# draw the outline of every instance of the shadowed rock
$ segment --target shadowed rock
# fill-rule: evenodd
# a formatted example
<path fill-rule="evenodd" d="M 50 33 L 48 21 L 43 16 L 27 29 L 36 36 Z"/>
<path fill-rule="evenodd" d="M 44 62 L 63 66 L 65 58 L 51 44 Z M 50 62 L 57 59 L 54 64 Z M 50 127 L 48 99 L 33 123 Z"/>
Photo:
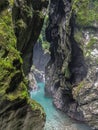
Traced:
<path fill-rule="evenodd" d="M 44 16 L 42 13 L 44 8 L 44 10 L 45 10 L 47 6 L 48 2 L 47 0 L 41 0 L 37 1 L 33 0 L 15 0 L 13 4 L 13 8 L 11 13 L 11 10 L 4 10 L 4 11 L 0 16 L 3 18 L 0 22 L 1 26 L 0 31 L 2 32 L 0 36 L 0 130 L 42 130 L 44 126 L 45 122 L 45 114 L 43 109 L 39 104 L 32 100 L 31 100 L 27 90 L 28 84 L 27 80 L 25 78 L 24 73 L 27 75 L 30 69 L 31 64 L 32 60 L 32 52 L 34 44 L 36 41 L 38 37 L 41 30 L 43 24 Z M 14 28 L 16 37 L 14 35 L 12 24 L 11 15 L 13 18 Z M 2 3 L 3 2 L 4 4 L 5 0 L 4 0 L 4 2 L 0 1 L 0 8 Z M 17 40 L 16 44 L 15 42 L 16 38 Z"/>
<path fill-rule="evenodd" d="M 17 48 L 21 53 L 21 54 L 23 61 L 23 69 L 25 74 L 27 75 L 30 70 L 30 68 L 32 64 L 32 60 L 33 54 L 32 56 L 33 50 L 33 48 L 39 36 L 44 20 L 46 9 L 48 4 L 48 0 L 42 1 L 44 0 L 37 0 L 39 1 L 31 0 L 24 0 L 22 1 L 16 0 L 13 6 L 13 19 L 15 34 L 17 38 Z"/>
<path fill-rule="evenodd" d="M 97 112 L 98 106 L 97 101 L 98 103 L 97 88 L 97 83 L 94 79 L 95 75 L 95 70 L 93 70 L 93 65 L 97 67 L 98 66 L 95 62 L 90 59 L 95 59 L 96 55 L 91 58 L 89 56 L 85 62 L 85 57 L 84 57 L 82 48 L 87 45 L 87 42 L 90 42 L 89 37 L 93 36 L 93 37 L 97 38 L 97 34 L 95 34 L 95 32 L 94 28 L 86 28 L 82 26 L 83 27 L 77 28 L 79 27 L 75 21 L 76 21 L 77 17 L 71 12 L 72 4 L 70 0 L 55 0 L 57 1 L 51 0 L 49 16 L 49 24 L 46 30 L 46 35 L 47 39 L 50 43 L 51 60 L 49 62 L 46 68 L 46 85 L 45 89 L 46 95 L 51 96 L 53 97 L 54 101 L 54 105 L 61 110 L 68 113 L 68 115 L 77 120 L 84 121 L 88 123 L 89 125 L 95 129 L 98 129 L 98 123 Z M 82 33 L 81 37 L 80 38 L 82 42 L 83 43 L 79 45 L 79 41 L 75 38 L 78 37 L 78 33 Z M 85 40 L 84 35 L 87 33 L 85 32 L 89 33 Z M 84 48 L 84 49 L 89 52 L 85 54 L 87 54 L 90 52 Z M 89 78 L 88 77 L 92 77 L 92 80 Z M 94 54 L 94 50 L 93 52 L 90 54 Z M 98 41 L 94 42 L 97 43 Z M 94 47 L 93 45 L 92 50 Z"/>

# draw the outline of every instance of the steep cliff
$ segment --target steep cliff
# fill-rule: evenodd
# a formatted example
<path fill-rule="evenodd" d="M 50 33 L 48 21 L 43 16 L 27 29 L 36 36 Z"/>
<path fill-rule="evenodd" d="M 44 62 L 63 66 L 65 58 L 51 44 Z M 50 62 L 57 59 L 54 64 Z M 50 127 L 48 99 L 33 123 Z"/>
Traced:
<path fill-rule="evenodd" d="M 51 46 L 50 49 L 51 55 L 51 59 L 49 63 L 48 62 L 48 66 L 46 69 L 46 92 L 50 93 L 50 94 L 54 95 L 56 91 L 64 91 L 64 95 L 67 96 L 68 100 L 73 101 L 72 97 L 70 96 L 72 91 L 72 85 L 77 84 L 86 76 L 86 67 L 83 55 L 83 53 L 79 46 L 75 40 L 73 35 L 74 31 L 74 26 L 73 24 L 74 20 L 72 16 L 71 5 L 72 3 L 69 1 L 64 0 L 60 1 L 59 0 L 57 1 L 51 1 L 50 10 L 50 20 L 49 25 L 46 31 L 47 40 L 49 41 Z M 49 84 L 50 82 L 51 84 L 51 85 Z M 51 83 L 50 81 L 51 79 Z M 67 105 L 68 107 L 68 104 Z M 67 107 L 66 108 L 67 110 Z"/>
<path fill-rule="evenodd" d="M 7 1 L 0 2 L 0 7 L 2 7 L 2 12 L 0 12 L 0 130 L 37 130 L 42 130 L 45 122 L 45 114 L 42 107 L 34 101 L 30 99 L 27 88 L 28 84 L 25 78 L 24 73 L 24 71 L 26 75 L 29 71 L 31 65 L 30 63 L 31 55 L 33 48 L 33 46 L 36 41 L 38 37 L 43 23 L 44 17 L 43 15 L 42 17 L 42 11 L 44 8 L 45 10 L 48 3 L 49 2 L 41 0 L 37 1 L 33 0 L 34 1 L 26 0 L 21 1 L 19 0 L 15 0 L 14 2 L 10 0 L 9 6 L 5 6 L 7 5 L 3 3 Z M 12 5 L 13 7 L 13 20 L 15 32 L 15 36 L 14 34 L 12 20 Z M 7 10 L 6 7 L 10 7 Z"/>
<path fill-rule="evenodd" d="M 44 20 L 45 15 L 46 13 L 46 9 L 48 4 L 48 0 L 37 0 L 39 1 L 33 0 L 25 0 L 21 1 L 17 0 L 17 2 L 16 0 L 13 6 L 13 19 L 15 32 L 17 39 L 17 48 L 21 53 L 21 54 L 23 61 L 23 68 L 26 75 L 29 71 L 32 63 L 32 59 L 33 55 L 32 55 L 34 44 L 36 43 L 36 39 L 37 40 L 41 30 Z"/>
<path fill-rule="evenodd" d="M 46 90 L 46 95 L 51 96 L 53 97 L 55 106 L 61 110 L 68 113 L 68 115 L 75 119 L 83 121 L 85 121 L 91 126 L 95 129 L 98 129 L 98 121 L 97 114 L 98 110 L 98 105 L 97 100 L 98 102 L 97 90 L 98 86 L 96 82 L 97 82 L 97 79 L 91 78 L 95 75 L 97 66 L 93 68 L 89 66 L 89 60 L 93 66 L 93 62 L 96 64 L 96 61 L 92 61 L 90 57 L 92 55 L 87 56 L 89 52 L 90 49 L 86 48 L 88 47 L 86 43 L 92 41 L 95 43 L 96 40 L 92 40 L 91 37 L 95 37 L 97 33 L 94 33 L 94 29 L 97 30 L 97 25 L 96 21 L 94 24 L 94 19 L 92 16 L 92 10 L 95 10 L 94 14 L 97 10 L 94 8 L 96 4 L 90 3 L 92 2 L 88 0 L 79 2 L 80 1 L 62 0 L 51 0 L 50 4 L 49 19 L 49 24 L 47 30 L 46 28 L 46 33 L 47 39 L 50 43 L 51 60 L 49 62 L 46 68 L 46 85 L 45 92 Z M 90 34 L 87 34 L 88 30 L 90 30 Z M 92 79 L 91 81 L 87 79 Z M 88 12 L 87 10 L 88 7 Z M 89 39 L 87 38 L 90 37 Z"/>
<path fill-rule="evenodd" d="M 71 11 L 71 3 L 68 1 L 63 1 L 56 0 L 58 1 L 51 1 L 50 5 L 49 16 L 49 25 L 47 29 L 46 30 L 46 36 L 47 40 L 51 43 L 50 44 L 51 60 L 49 62 L 46 68 L 46 91 L 48 91 L 48 93 L 53 94 L 55 93 L 55 90 L 57 90 L 59 86 L 63 86 L 63 83 L 66 82 L 64 77 L 66 77 L 68 80 L 70 76 L 69 67 L 68 69 L 68 64 L 70 60 L 71 52 L 71 46 L 69 40 L 70 32 L 70 28 L 69 24 Z"/>
<path fill-rule="evenodd" d="M 84 54 L 87 66 L 88 66 L 88 72 L 86 78 L 81 82 L 77 85 L 75 87 L 72 91 L 74 99 L 75 99 L 78 104 L 77 110 L 82 112 L 87 123 L 95 129 L 98 129 L 98 117 L 97 119 L 98 111 L 98 74 L 98 60 L 97 62 L 98 54 L 98 28 L 97 9 L 98 1 L 91 1 L 87 0 L 86 3 L 82 3 L 76 14 L 77 14 L 76 21 L 74 27 L 75 28 L 74 35 L 75 40 L 80 44 L 84 52 Z M 80 14 L 79 12 L 81 12 L 81 16 Z M 92 14 L 93 12 L 93 16 L 92 18 Z M 84 7 L 84 11 L 83 9 Z M 88 7 L 88 11 L 87 9 Z"/>

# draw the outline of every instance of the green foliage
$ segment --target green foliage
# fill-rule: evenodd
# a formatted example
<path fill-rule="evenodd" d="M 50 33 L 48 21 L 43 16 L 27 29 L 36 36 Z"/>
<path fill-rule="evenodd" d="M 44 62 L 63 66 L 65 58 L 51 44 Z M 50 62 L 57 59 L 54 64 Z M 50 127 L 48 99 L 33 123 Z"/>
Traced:
<path fill-rule="evenodd" d="M 23 76 L 23 74 L 21 68 L 22 60 L 20 56 L 20 54 L 16 49 L 16 36 L 15 38 L 13 27 L 11 14 L 11 10 L 7 10 L 6 8 L 6 10 L 1 13 L 3 14 L 0 14 L 0 97 L 1 95 L 5 95 L 4 97 L 10 100 L 15 100 L 17 98 L 23 98 L 28 97 L 28 91 L 27 93 L 26 83 L 24 82 L 25 78 L 21 76 Z M 13 78 L 14 76 L 18 77 L 14 80 L 16 80 L 17 82 L 17 86 L 16 85 L 15 90 L 11 87 L 14 87 L 16 84 L 14 85 Z M 7 89 L 11 89 L 12 88 L 13 90 L 13 94 L 12 92 L 8 93 L 7 92 L 6 93 Z M 23 78 L 19 80 L 21 81 L 17 81 L 20 75 L 21 78 Z"/>
<path fill-rule="evenodd" d="M 10 46 L 10 44 L 15 47 L 16 40 L 13 29 L 12 28 L 13 24 L 12 26 L 11 15 L 11 11 L 10 13 L 7 9 L 6 12 L 5 10 L 1 16 L 0 14 L 0 43 L 4 43 L 8 45 L 9 44 Z"/>
<path fill-rule="evenodd" d="M 0 47 L 2 47 L 1 51 L 3 52 L 1 53 L 0 54 L 8 52 L 6 53 L 8 53 L 6 59 L 10 58 L 11 55 L 13 58 L 13 59 L 11 57 L 10 61 L 12 59 L 13 61 L 14 57 L 16 58 L 16 57 L 20 59 L 20 60 L 22 64 L 22 61 L 20 57 L 19 53 L 16 49 L 16 39 L 13 28 L 12 19 L 11 15 L 11 11 L 7 10 L 5 10 L 0 16 Z"/>
<path fill-rule="evenodd" d="M 74 37 L 77 42 L 78 43 L 82 43 L 82 36 L 83 38 L 82 33 L 81 31 L 77 31 L 76 33 L 75 31 Z"/>
<path fill-rule="evenodd" d="M 79 93 L 84 86 L 85 82 L 85 80 L 81 81 L 73 90 L 73 94 L 75 99 L 79 94 Z"/>
<path fill-rule="evenodd" d="M 77 23 L 83 26 L 91 26 L 93 22 L 98 21 L 98 0 L 93 0 L 95 1 L 89 0 L 74 0 L 73 3 L 73 4 L 72 8 L 75 13 L 77 17 Z"/>
<path fill-rule="evenodd" d="M 42 44 L 42 47 L 45 53 L 50 53 L 49 50 L 50 46 L 49 42 L 47 42 L 45 34 L 45 30 L 48 24 L 48 15 L 46 15 L 44 22 L 44 24 L 40 35 L 38 41 L 39 42 Z"/>
<path fill-rule="evenodd" d="M 88 57 L 92 56 L 92 51 L 97 48 L 98 39 L 94 37 L 91 37 L 90 40 L 86 46 L 85 51 L 85 56 Z M 96 62 L 97 64 L 97 59 L 95 55 L 92 59 L 93 60 L 94 59 L 95 60 L 96 58 Z"/>
<path fill-rule="evenodd" d="M 13 6 L 14 2 L 14 0 L 10 0 L 10 4 L 9 2 L 10 6 Z"/>
<path fill-rule="evenodd" d="M 6 58 L 0 58 L 0 64 L 1 68 L 5 69 L 5 68 L 10 70 L 11 68 L 12 70 L 12 64 L 10 59 Z"/>
<path fill-rule="evenodd" d="M 93 49 L 95 43 L 96 44 L 98 41 L 96 38 L 92 37 L 91 38 L 88 44 L 87 45 L 88 50 L 89 49 Z"/>
<path fill-rule="evenodd" d="M 71 75 L 68 67 L 67 69 L 66 67 L 65 72 L 65 76 L 68 80 L 69 79 Z"/>
<path fill-rule="evenodd" d="M 38 103 L 34 100 L 29 99 L 28 102 L 28 104 L 30 104 L 33 110 L 38 110 L 39 111 L 40 109 L 41 114 L 39 115 L 43 117 L 44 116 L 45 118 L 45 115 L 43 107 Z"/>
<path fill-rule="evenodd" d="M 45 41 L 43 41 L 42 46 L 43 50 L 44 48 L 45 53 L 49 53 L 49 50 L 50 46 L 49 42 Z"/>
<path fill-rule="evenodd" d="M 24 7 L 23 5 L 23 9 L 27 15 L 27 16 L 32 18 L 33 14 L 32 8 L 28 7 L 30 6 L 25 5 Z"/>
<path fill-rule="evenodd" d="M 44 117 L 44 112 L 42 107 L 34 101 L 30 100 L 30 96 L 29 96 L 27 88 L 28 84 L 28 82 L 24 75 L 22 68 L 22 59 L 19 52 L 18 51 L 16 47 L 16 37 L 15 37 L 13 28 L 12 19 L 11 9 L 7 9 L 2 12 L 0 12 L 0 102 L 3 112 L 6 111 L 5 107 L 8 108 L 9 106 L 11 111 L 13 108 L 13 104 L 19 105 L 21 101 L 22 102 L 24 107 L 25 105 L 27 110 L 27 107 L 31 108 L 32 107 L 33 113 L 36 108 L 38 111 L 38 115 Z M 25 23 L 24 22 L 20 20 L 18 24 L 23 27 L 24 27 Z M 13 5 L 13 0 L 11 0 L 10 7 Z M 2 106 L 7 100 L 7 104 L 3 105 L 3 108 Z M 17 111 L 19 108 L 16 107 Z M 32 106 L 35 106 L 34 109 Z M 9 113 L 8 113 L 9 115 L 11 114 Z M 13 111 L 14 113 L 14 110 Z"/>
<path fill-rule="evenodd" d="M 26 26 L 25 22 L 21 19 L 17 21 L 16 26 L 17 26 L 21 28 L 26 28 Z"/>

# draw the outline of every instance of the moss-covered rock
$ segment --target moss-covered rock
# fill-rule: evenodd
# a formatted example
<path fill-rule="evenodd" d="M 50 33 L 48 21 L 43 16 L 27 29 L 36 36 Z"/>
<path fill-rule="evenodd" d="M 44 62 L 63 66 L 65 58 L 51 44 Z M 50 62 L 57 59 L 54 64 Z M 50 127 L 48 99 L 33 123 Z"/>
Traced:
<path fill-rule="evenodd" d="M 9 4 L 8 0 L 1 0 L 0 3 L 0 12 L 7 8 Z"/>
<path fill-rule="evenodd" d="M 80 47 L 76 40 L 74 38 L 74 25 L 75 21 L 74 16 L 72 12 L 72 2 L 70 1 L 62 0 L 60 4 L 58 0 L 57 2 L 51 1 L 50 7 L 50 11 L 49 24 L 47 30 L 46 28 L 46 32 L 47 40 L 51 43 L 50 45 L 51 59 L 49 62 L 49 63 L 46 68 L 46 92 L 52 94 L 54 98 L 54 96 L 57 90 L 60 92 L 58 88 L 59 88 L 63 89 L 63 93 L 61 94 L 65 101 L 65 103 L 63 99 L 63 104 L 61 109 L 65 108 L 66 109 L 67 108 L 66 105 L 68 106 L 68 102 L 66 103 L 66 98 L 65 100 L 66 96 L 69 102 L 72 100 L 72 89 L 74 85 L 74 84 L 78 84 L 86 75 L 87 71 L 86 65 L 84 59 L 83 52 Z M 56 100 L 57 99 L 59 98 L 55 96 Z"/>
<path fill-rule="evenodd" d="M 72 112 L 75 113 L 75 111 L 80 113 L 83 115 L 80 117 L 83 117 L 82 120 L 86 121 L 89 125 L 93 127 L 93 129 L 98 129 L 98 123 L 97 112 L 98 106 L 97 104 L 98 100 L 97 91 L 98 87 L 97 82 L 97 75 L 98 61 L 97 63 L 98 55 L 98 44 L 97 46 L 98 40 L 98 25 L 97 20 L 98 16 L 97 11 L 98 1 L 96 0 L 92 1 L 88 0 L 82 0 L 80 5 L 80 1 L 76 0 L 75 0 L 73 5 L 73 7 L 75 3 L 75 13 L 76 13 L 75 17 L 74 30 L 74 39 L 80 44 L 83 51 L 85 60 L 88 67 L 88 71 L 87 75 L 83 81 L 79 82 L 79 84 L 75 84 L 74 89 L 73 87 L 72 92 L 73 98 L 74 98 L 77 105 L 74 108 L 74 110 L 71 109 L 72 107 L 71 105 L 70 107 L 70 115 L 72 115 Z M 77 117 L 77 115 L 73 115 L 76 117 Z"/>
<path fill-rule="evenodd" d="M 51 59 L 48 64 L 47 66 L 46 75 L 46 95 L 47 93 L 53 96 L 55 106 L 61 110 L 68 113 L 69 116 L 73 118 L 81 121 L 85 121 L 91 126 L 95 129 L 98 129 L 98 117 L 97 119 L 98 111 L 98 95 L 97 91 L 98 87 L 98 78 L 97 79 L 95 78 L 95 74 L 98 77 L 98 45 L 97 46 L 98 38 L 98 26 L 97 22 L 98 14 L 98 1 L 96 0 L 81 0 L 83 1 L 75 0 L 71 1 L 61 0 L 60 2 L 51 0 L 50 9 L 49 23 L 48 27 L 46 31 L 47 39 L 51 44 L 50 45 Z"/>
<path fill-rule="evenodd" d="M 67 89 L 65 85 L 64 85 L 70 77 L 70 71 L 68 65 L 70 61 L 71 55 L 71 47 L 69 39 L 70 33 L 70 27 L 69 23 L 71 14 L 71 2 L 70 2 L 66 0 L 61 0 L 60 4 L 59 1 L 51 1 L 50 5 L 49 20 L 49 24 L 46 30 L 46 37 L 49 43 L 50 41 L 50 48 L 51 58 L 46 68 L 46 89 L 45 89 L 47 93 L 53 96 L 56 92 L 59 87 L 61 87 Z"/>
<path fill-rule="evenodd" d="M 36 1 L 34 0 L 26 0 L 20 1 L 18 0 L 14 2 L 13 9 L 13 19 L 15 34 L 17 38 L 17 48 L 21 53 L 21 55 L 23 59 L 23 69 L 26 75 L 29 71 L 32 63 L 32 55 L 34 44 L 36 43 L 36 39 L 37 40 L 41 30 L 44 20 L 46 9 L 48 4 L 48 0 L 43 0 L 45 1 L 41 0 Z"/>
<path fill-rule="evenodd" d="M 39 130 L 43 129 L 45 121 L 45 114 L 43 109 L 39 104 L 32 100 L 31 100 L 27 89 L 28 83 L 24 75 L 24 73 L 22 67 L 23 63 L 25 66 L 24 59 L 25 58 L 30 60 L 29 57 L 26 57 L 27 52 L 29 53 L 29 49 L 28 52 L 26 49 L 27 47 L 32 50 L 34 46 L 29 46 L 32 44 L 28 44 L 28 40 L 34 43 L 37 39 L 39 35 L 42 25 L 44 17 L 43 19 L 37 12 L 34 12 L 34 18 L 33 15 L 31 17 L 32 11 L 29 10 L 33 10 L 32 3 L 31 1 L 20 1 L 16 0 L 18 1 L 14 1 L 13 14 L 14 25 L 19 24 L 19 25 L 15 26 L 15 33 L 17 37 L 17 40 L 14 34 L 13 26 L 12 21 L 12 15 L 11 6 L 8 10 L 4 8 L 4 9 L 0 14 L 0 130 L 29 130 Z M 22 49 L 26 46 L 25 50 Z M 37 24 L 36 26 L 35 24 L 35 20 Z M 20 53 L 22 55 L 22 59 L 20 55 Z M 11 5 L 12 7 L 12 2 L 11 0 Z M 0 3 L 0 7 L 1 5 L 3 3 Z M 18 14 L 16 13 L 18 10 Z M 32 35 L 34 35 L 33 37 L 32 39 Z M 19 32 L 16 31 L 17 29 Z M 41 10 L 37 11 L 40 12 L 40 11 Z M 19 17 L 19 18 L 16 17 L 20 16 Z M 39 1 L 42 2 L 44 1 Z M 20 7 L 22 6 L 23 8 Z M 24 29 L 26 28 L 27 30 Z M 33 31 L 31 30 L 34 29 Z"/>

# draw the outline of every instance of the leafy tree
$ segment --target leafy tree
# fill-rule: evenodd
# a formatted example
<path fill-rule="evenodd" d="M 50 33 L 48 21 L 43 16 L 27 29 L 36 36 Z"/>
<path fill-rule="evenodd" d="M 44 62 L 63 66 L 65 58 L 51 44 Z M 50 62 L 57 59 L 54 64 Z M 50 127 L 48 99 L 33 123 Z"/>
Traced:
<path fill-rule="evenodd" d="M 77 17 L 77 22 L 79 25 L 86 26 L 92 26 L 93 23 L 97 21 L 98 21 L 98 0 L 74 0 L 73 2 L 72 9 L 75 13 Z"/>

